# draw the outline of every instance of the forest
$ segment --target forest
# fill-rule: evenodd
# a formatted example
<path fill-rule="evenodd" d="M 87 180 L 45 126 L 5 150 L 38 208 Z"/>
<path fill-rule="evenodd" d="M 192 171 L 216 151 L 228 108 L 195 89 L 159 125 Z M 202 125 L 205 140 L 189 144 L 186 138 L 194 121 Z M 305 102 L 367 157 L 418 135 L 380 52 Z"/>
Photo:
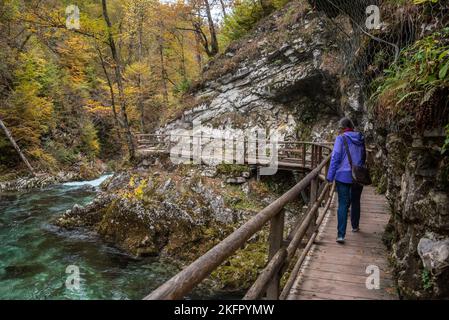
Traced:
<path fill-rule="evenodd" d="M 214 56 L 222 54 L 231 41 L 242 37 L 259 20 L 284 4 L 278 1 L 228 1 L 224 0 L 162 1 L 147 0 L 129 1 L 77 1 L 75 6 L 69 1 L 27 1 L 5 0 L 0 5 L 0 23 L 1 43 L 0 118 L 36 172 L 55 172 L 76 166 L 92 170 L 92 163 L 100 160 L 111 165 L 119 159 L 132 160 L 135 154 L 135 143 L 132 136 L 135 132 L 151 132 L 161 124 L 179 115 L 187 104 L 189 90 L 200 82 L 205 68 Z M 28 170 L 4 132 L 0 133 L 0 171 L 6 180 L 18 173 L 27 174 Z"/>

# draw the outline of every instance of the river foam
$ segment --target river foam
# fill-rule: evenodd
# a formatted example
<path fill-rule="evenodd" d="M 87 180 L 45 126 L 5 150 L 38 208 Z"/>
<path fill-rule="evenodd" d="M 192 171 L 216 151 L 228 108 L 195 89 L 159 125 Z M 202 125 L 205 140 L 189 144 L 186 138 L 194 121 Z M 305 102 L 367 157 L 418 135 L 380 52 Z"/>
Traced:
<path fill-rule="evenodd" d="M 103 182 L 107 179 L 113 175 L 111 174 L 106 174 L 108 175 L 104 175 L 96 179 L 87 181 L 77 181 L 64 183 L 62 184 L 63 186 L 74 187 L 78 187 L 89 186 L 96 187 L 100 186 L 102 182 Z"/>

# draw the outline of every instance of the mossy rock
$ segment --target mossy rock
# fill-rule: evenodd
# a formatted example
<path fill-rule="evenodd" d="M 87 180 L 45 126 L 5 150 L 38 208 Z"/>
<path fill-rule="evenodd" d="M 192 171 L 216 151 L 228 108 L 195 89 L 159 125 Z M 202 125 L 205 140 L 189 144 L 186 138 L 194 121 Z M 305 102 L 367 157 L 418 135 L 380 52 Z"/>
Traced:
<path fill-rule="evenodd" d="M 217 167 L 217 174 L 225 175 L 226 176 L 239 177 L 241 176 L 243 172 L 248 172 L 250 168 L 246 165 L 232 164 L 227 164 L 223 163 L 225 164 L 219 164 Z"/>

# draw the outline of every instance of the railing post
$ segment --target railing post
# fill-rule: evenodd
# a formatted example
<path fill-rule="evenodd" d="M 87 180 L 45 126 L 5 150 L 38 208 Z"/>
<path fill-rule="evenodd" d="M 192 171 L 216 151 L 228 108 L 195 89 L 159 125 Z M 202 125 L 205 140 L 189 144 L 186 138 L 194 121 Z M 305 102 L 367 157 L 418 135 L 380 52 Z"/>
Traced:
<path fill-rule="evenodd" d="M 284 220 L 285 212 L 283 208 L 271 221 L 270 225 L 269 246 L 268 260 L 270 261 L 281 247 L 283 243 Z M 280 290 L 280 282 L 281 276 L 279 272 L 270 282 L 267 288 L 267 292 L 266 297 L 271 300 L 276 300 L 279 298 Z"/>
<path fill-rule="evenodd" d="M 309 210 L 312 208 L 315 203 L 317 199 L 318 187 L 318 177 L 316 177 L 311 180 L 310 189 L 309 209 Z M 315 230 L 316 226 L 316 221 L 318 217 L 318 209 L 314 214 L 313 218 L 310 225 L 310 231 L 309 235 L 313 234 Z"/>
<path fill-rule="evenodd" d="M 323 161 L 323 148 L 324 147 L 320 146 L 318 148 L 318 163 L 322 163 L 320 162 Z"/>
<path fill-rule="evenodd" d="M 315 168 L 316 164 L 316 147 L 313 143 L 312 146 L 312 158 L 311 169 Z"/>
<path fill-rule="evenodd" d="M 310 162 L 311 168 L 313 168 L 314 158 L 314 145 L 310 145 Z"/>
<path fill-rule="evenodd" d="M 327 182 L 327 177 L 330 167 L 330 161 L 328 161 L 325 166 L 325 171 L 324 169 L 325 175 L 324 173 L 325 179 L 324 183 L 323 181 L 324 186 Z M 331 194 L 330 189 L 328 195 L 329 197 Z"/>
<path fill-rule="evenodd" d="M 249 164 L 249 157 L 247 156 L 247 152 L 248 146 L 247 148 L 248 143 L 246 135 L 244 135 L 243 138 L 243 164 Z"/>
<path fill-rule="evenodd" d="M 305 169 L 306 167 L 306 158 L 307 146 L 304 142 L 303 147 L 302 156 L 303 166 Z"/>

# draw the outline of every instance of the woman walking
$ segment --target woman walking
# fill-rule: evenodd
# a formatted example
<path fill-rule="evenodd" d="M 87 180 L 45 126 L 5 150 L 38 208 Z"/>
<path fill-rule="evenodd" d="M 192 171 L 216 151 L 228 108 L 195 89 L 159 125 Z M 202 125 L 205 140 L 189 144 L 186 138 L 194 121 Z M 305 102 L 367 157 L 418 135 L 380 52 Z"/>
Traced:
<path fill-rule="evenodd" d="M 340 132 L 335 141 L 328 173 L 327 180 L 332 183 L 335 179 L 338 196 L 338 226 L 337 243 L 344 243 L 345 239 L 347 223 L 347 215 L 350 206 L 351 208 L 351 223 L 353 232 L 359 232 L 360 208 L 360 200 L 363 186 L 353 182 L 351 166 L 346 150 L 349 151 L 353 165 L 364 166 L 366 159 L 366 153 L 364 137 L 362 133 L 354 131 L 354 126 L 351 120 L 345 117 L 339 121 L 339 128 Z"/>

